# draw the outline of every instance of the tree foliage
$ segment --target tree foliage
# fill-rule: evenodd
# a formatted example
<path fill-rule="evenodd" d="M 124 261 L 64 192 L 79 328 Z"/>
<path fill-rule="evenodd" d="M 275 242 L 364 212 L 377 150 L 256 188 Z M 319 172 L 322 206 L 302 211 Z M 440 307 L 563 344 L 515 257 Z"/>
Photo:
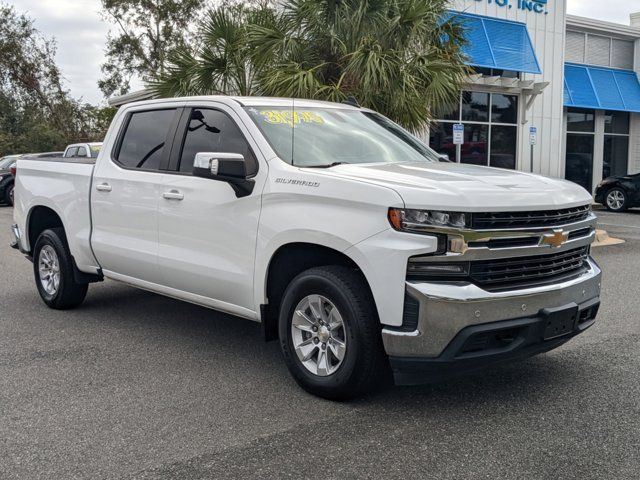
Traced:
<path fill-rule="evenodd" d="M 204 2 L 200 0 L 102 0 L 103 14 L 104 18 L 115 25 L 115 33 L 110 33 L 106 44 L 106 62 L 101 66 L 104 77 L 99 82 L 99 87 L 107 98 L 113 94 L 123 94 L 129 92 L 131 77 L 137 77 L 145 81 L 151 81 L 163 75 L 166 62 L 166 56 L 175 50 L 186 45 L 189 27 L 194 21 Z"/>
<path fill-rule="evenodd" d="M 25 15 L 18 14 L 13 7 L 0 3 L 0 155 L 11 153 L 22 153 L 60 149 L 68 143 L 85 139 L 100 138 L 103 126 L 99 123 L 96 108 L 84 106 L 70 97 L 63 87 L 61 73 L 55 62 L 55 42 L 45 38 L 34 28 L 32 20 Z"/>
<path fill-rule="evenodd" d="M 266 3 L 255 6 L 220 7 L 209 10 L 199 30 L 200 34 L 194 48 L 180 47 L 169 56 L 169 64 L 157 81 L 149 82 L 149 87 L 161 96 L 221 93 L 228 94 L 281 96 L 341 101 L 352 95 L 364 106 L 374 109 L 413 130 L 424 128 L 434 110 L 450 104 L 458 95 L 462 79 L 467 72 L 460 48 L 464 41 L 462 27 L 446 15 L 447 0 L 288 0 L 276 8 Z"/>

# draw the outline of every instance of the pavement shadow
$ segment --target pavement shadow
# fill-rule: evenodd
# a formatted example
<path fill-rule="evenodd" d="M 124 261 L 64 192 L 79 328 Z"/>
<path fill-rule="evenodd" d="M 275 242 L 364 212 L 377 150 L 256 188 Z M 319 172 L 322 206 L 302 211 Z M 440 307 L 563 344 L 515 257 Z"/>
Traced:
<path fill-rule="evenodd" d="M 235 367 L 241 363 L 244 377 L 259 379 L 265 368 L 282 375 L 270 378 L 270 385 L 253 385 L 256 391 L 274 387 L 274 381 L 284 391 L 297 388 L 289 376 L 283 363 L 277 342 L 264 343 L 260 324 L 205 308 L 112 282 L 107 282 L 89 293 L 86 301 L 79 309 L 69 312 L 64 322 L 92 322 L 147 332 L 151 335 L 161 334 L 173 347 L 225 356 L 225 364 L 215 364 L 217 368 L 233 373 Z M 493 367 L 438 383 L 407 387 L 387 386 L 380 391 L 364 398 L 341 404 L 340 410 L 358 409 L 365 407 L 371 410 L 386 409 L 393 405 L 393 411 L 448 411 L 453 414 L 457 411 L 489 404 L 501 405 L 507 401 L 520 402 L 543 397 L 580 377 L 583 369 L 581 365 L 565 361 L 553 353 Z M 327 402 L 297 390 L 288 394 L 306 397 L 305 402 Z"/>

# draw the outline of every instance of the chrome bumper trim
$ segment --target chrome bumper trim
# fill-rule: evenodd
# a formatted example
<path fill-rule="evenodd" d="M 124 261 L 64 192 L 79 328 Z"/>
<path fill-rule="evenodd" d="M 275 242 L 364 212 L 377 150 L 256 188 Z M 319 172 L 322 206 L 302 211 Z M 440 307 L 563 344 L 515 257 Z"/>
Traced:
<path fill-rule="evenodd" d="M 580 304 L 599 298 L 601 285 L 601 271 L 593 259 L 588 258 L 589 270 L 577 278 L 560 283 L 512 291 L 488 292 L 473 284 L 455 285 L 439 283 L 417 282 L 406 282 L 407 292 L 420 303 L 418 326 L 415 331 L 403 332 L 388 328 L 381 330 L 386 353 L 392 356 L 415 357 L 437 357 L 461 329 L 471 325 L 535 316 L 542 308 L 553 308 L 572 302 Z"/>

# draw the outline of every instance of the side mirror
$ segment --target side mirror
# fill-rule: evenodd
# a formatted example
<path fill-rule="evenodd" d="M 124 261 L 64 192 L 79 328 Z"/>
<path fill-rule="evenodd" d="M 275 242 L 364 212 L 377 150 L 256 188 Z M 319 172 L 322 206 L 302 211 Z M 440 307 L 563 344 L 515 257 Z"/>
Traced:
<path fill-rule="evenodd" d="M 237 197 L 249 195 L 252 191 L 255 183 L 254 180 L 247 178 L 245 159 L 243 155 L 235 153 L 200 152 L 195 154 L 193 170 L 193 175 L 199 177 L 222 181 L 229 183 L 235 192 Z"/>

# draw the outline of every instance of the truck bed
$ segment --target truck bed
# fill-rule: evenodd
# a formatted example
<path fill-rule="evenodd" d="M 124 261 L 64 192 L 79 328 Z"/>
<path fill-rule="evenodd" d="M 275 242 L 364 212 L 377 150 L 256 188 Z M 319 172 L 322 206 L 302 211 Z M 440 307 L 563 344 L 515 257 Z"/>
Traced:
<path fill-rule="evenodd" d="M 28 226 L 29 218 L 24 218 L 24 212 L 30 212 L 33 206 L 49 208 L 68 219 L 74 219 L 65 225 L 70 250 L 79 268 L 85 271 L 94 271 L 98 265 L 90 249 L 91 220 L 90 213 L 90 202 L 91 182 L 95 159 L 65 158 L 55 158 L 41 159 L 19 159 L 17 163 L 17 172 L 15 186 L 15 202 L 21 206 L 15 209 L 15 221 L 23 231 L 29 231 Z M 28 243 L 27 248 L 34 247 Z M 29 242 L 28 238 L 24 241 Z"/>

